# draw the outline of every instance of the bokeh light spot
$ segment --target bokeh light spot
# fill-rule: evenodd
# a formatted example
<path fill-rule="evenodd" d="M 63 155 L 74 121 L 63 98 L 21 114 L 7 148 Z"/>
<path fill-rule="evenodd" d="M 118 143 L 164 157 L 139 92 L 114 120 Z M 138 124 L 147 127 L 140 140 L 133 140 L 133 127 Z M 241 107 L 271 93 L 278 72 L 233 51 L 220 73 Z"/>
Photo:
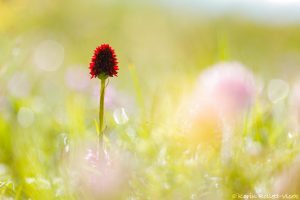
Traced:
<path fill-rule="evenodd" d="M 121 125 L 127 123 L 129 119 L 124 108 L 119 108 L 121 109 L 116 109 L 113 114 L 114 119 L 117 124 Z"/>
<path fill-rule="evenodd" d="M 46 71 L 54 71 L 58 69 L 62 64 L 64 60 L 64 48 L 61 44 L 56 41 L 52 40 L 46 40 L 39 43 L 34 52 L 33 59 L 34 64 L 39 68 Z"/>

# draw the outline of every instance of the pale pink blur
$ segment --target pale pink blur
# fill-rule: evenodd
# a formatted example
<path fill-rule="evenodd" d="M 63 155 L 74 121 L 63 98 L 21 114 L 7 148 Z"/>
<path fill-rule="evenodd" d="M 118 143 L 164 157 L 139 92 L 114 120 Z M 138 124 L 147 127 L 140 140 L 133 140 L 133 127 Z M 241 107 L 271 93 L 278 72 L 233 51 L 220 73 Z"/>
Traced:
<path fill-rule="evenodd" d="M 279 194 L 299 195 L 300 187 L 300 155 L 297 156 L 291 166 L 283 170 L 283 171 L 275 180 L 273 191 L 274 193 Z M 299 199 L 297 198 L 299 197 L 295 198 L 293 199 Z"/>
<path fill-rule="evenodd" d="M 232 124 L 239 120 L 250 107 L 254 103 L 256 90 L 254 77 L 250 71 L 245 68 L 242 64 L 235 62 L 230 62 L 228 63 L 220 63 L 213 66 L 201 73 L 196 83 L 195 88 L 191 94 L 187 96 L 180 107 L 178 112 L 180 124 L 184 131 L 193 142 L 215 144 L 219 146 L 224 135 L 224 124 Z"/>
<path fill-rule="evenodd" d="M 85 70 L 84 66 L 75 66 L 67 69 L 65 76 L 65 80 L 66 84 L 70 89 L 80 91 L 85 91 L 89 85 L 90 79 L 89 81 L 89 77 L 86 74 L 86 68 Z"/>
<path fill-rule="evenodd" d="M 70 179 L 74 184 L 74 190 L 77 191 L 82 198 L 97 199 L 118 199 L 128 188 L 128 183 L 130 175 L 130 168 L 129 166 L 130 160 L 126 159 L 127 161 L 119 154 L 110 152 L 105 150 L 101 147 L 97 147 L 97 145 L 87 145 L 87 146 L 73 154 L 69 164 L 68 168 L 70 175 Z"/>
<path fill-rule="evenodd" d="M 223 62 L 215 65 L 203 72 L 200 76 L 197 83 L 195 95 L 195 99 L 207 99 L 214 108 L 217 109 L 219 113 L 222 117 L 229 118 L 235 117 L 240 114 L 244 111 L 248 109 L 254 102 L 256 89 L 255 88 L 255 80 L 253 75 L 246 67 L 241 64 L 237 62 L 229 62 L 227 63 Z"/>

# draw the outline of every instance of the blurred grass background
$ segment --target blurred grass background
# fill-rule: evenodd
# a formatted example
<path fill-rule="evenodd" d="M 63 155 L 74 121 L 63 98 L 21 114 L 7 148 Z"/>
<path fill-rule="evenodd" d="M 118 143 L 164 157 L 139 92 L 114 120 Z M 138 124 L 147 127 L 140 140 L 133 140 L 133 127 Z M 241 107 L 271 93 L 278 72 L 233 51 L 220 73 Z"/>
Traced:
<path fill-rule="evenodd" d="M 89 63 L 94 49 L 101 43 L 109 43 L 117 53 L 120 69 L 118 77 L 110 79 L 106 103 L 106 120 L 108 137 L 113 147 L 130 155 L 128 162 L 132 162 L 131 178 L 127 181 L 129 186 L 117 199 L 231 199 L 233 193 L 256 193 L 260 191 L 271 194 L 275 176 L 290 164 L 299 151 L 299 138 L 298 134 L 289 135 L 289 113 L 287 107 L 288 99 L 284 100 L 283 105 L 278 106 L 262 100 L 257 104 L 245 122 L 234 131 L 239 133 L 233 139 L 234 156 L 230 165 L 222 163 L 218 149 L 193 146 L 179 136 L 174 138 L 168 135 L 179 131 L 172 120 L 183 96 L 192 90 L 194 82 L 202 70 L 218 62 L 236 60 L 244 64 L 266 82 L 273 78 L 279 78 L 291 83 L 299 78 L 300 53 L 300 24 L 277 24 L 260 23 L 244 16 L 229 14 L 214 17 L 208 16 L 204 13 L 190 12 L 185 8 L 163 6 L 158 2 L 77 0 L 73 1 L 1 0 L 0 5 L 0 185 L 0 195 L 5 199 L 91 199 L 88 192 L 74 190 L 71 178 L 65 176 L 64 162 L 70 151 L 80 148 L 85 141 L 96 140 L 96 129 L 94 124 L 98 111 L 98 96 L 99 80 L 89 80 Z M 245 155 L 246 143 L 244 139 L 251 137 L 263 147 L 263 153 L 258 156 Z M 283 109 L 282 115 L 277 116 L 275 106 Z"/>

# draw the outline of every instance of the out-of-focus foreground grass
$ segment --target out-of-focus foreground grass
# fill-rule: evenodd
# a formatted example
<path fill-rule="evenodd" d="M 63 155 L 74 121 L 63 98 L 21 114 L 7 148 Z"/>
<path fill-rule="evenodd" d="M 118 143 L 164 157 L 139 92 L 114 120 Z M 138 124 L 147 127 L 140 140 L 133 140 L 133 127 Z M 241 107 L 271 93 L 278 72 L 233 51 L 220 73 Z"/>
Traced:
<path fill-rule="evenodd" d="M 279 193 L 296 194 L 294 189 L 290 193 L 283 188 L 291 188 L 283 175 L 299 152 L 299 135 L 295 110 L 289 105 L 300 64 L 300 26 L 275 26 L 255 23 L 243 18 L 232 16 L 211 18 L 182 10 L 170 10 L 148 3 L 136 3 L 85 1 L 26 1 L 9 0 L 0 2 L 0 199 L 191 199 L 230 199 L 236 194 L 275 194 Z M 203 70 L 216 63 L 236 60 L 246 65 L 255 75 L 259 88 L 252 106 L 233 120 L 226 120 L 216 125 L 208 118 L 196 123 L 193 139 L 182 126 L 185 110 L 196 108 L 182 106 L 196 87 L 198 77 Z M 89 79 L 89 64 L 94 48 L 102 43 L 109 43 L 114 47 L 118 57 L 120 70 L 118 78 L 111 78 L 107 87 L 105 106 L 106 130 L 105 151 L 102 159 L 95 157 L 97 137 L 95 123 L 98 115 L 99 81 Z M 230 144 L 215 136 L 216 129 L 222 134 L 230 132 Z M 97 172 L 87 169 L 86 165 L 93 165 Z M 198 137 L 196 132 L 201 130 L 202 137 Z M 222 105 L 223 99 L 215 99 Z"/>

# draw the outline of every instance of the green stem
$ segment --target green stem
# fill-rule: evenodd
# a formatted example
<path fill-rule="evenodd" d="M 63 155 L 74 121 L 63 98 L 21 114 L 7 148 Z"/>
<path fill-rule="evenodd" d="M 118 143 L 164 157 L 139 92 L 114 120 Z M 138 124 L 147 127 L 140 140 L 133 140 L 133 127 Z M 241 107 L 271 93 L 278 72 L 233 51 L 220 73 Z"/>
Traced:
<path fill-rule="evenodd" d="M 103 134 L 103 130 L 104 116 L 104 103 L 105 89 L 105 85 L 106 79 L 104 78 L 101 79 L 100 96 L 100 101 L 99 118 L 99 138 L 100 140 L 100 136 Z"/>

